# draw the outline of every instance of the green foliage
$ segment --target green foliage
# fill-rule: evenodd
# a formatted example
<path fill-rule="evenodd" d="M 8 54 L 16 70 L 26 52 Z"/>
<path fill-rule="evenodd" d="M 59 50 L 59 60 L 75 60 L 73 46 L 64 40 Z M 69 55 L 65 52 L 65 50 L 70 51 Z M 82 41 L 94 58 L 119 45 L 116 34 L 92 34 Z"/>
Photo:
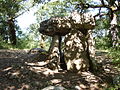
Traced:
<path fill-rule="evenodd" d="M 16 44 L 16 39 L 22 36 L 20 35 L 23 35 L 22 32 L 16 22 L 16 18 L 18 17 L 27 11 L 32 7 L 33 7 L 33 4 L 36 3 L 32 0 L 0 0 L 0 36 L 1 36 L 3 41 L 5 41 L 4 44 L 6 41 L 6 44 L 11 43 L 11 45 L 14 40 Z M 11 24 L 10 20 L 11 22 L 12 20 L 12 26 Z"/>
<path fill-rule="evenodd" d="M 4 42 L 1 36 L 0 39 L 0 49 L 9 49 L 13 48 L 12 45 L 9 44 Z"/>
<path fill-rule="evenodd" d="M 112 63 L 116 69 L 120 70 L 120 50 L 116 50 L 112 48 L 109 48 L 108 51 L 109 51 L 108 56 L 111 60 L 112 58 Z M 110 87 L 104 90 L 119 90 L 120 88 L 120 75 L 115 75 L 117 76 L 114 76 L 113 80 L 113 84 L 109 86 Z"/>
<path fill-rule="evenodd" d="M 40 6 L 39 10 L 36 12 L 36 15 L 38 23 L 40 23 L 42 21 L 51 17 L 58 16 L 68 16 L 67 10 L 68 11 L 67 9 L 66 11 L 67 8 L 64 2 L 62 1 L 56 1 L 52 2 L 53 1 L 49 2 Z M 70 8 L 70 7 L 69 6 L 69 8 Z"/>
<path fill-rule="evenodd" d="M 109 47 L 108 42 L 109 41 L 108 37 L 99 37 L 95 38 L 95 45 L 96 49 L 108 49 L 108 45 Z"/>
<path fill-rule="evenodd" d="M 51 17 L 58 16 L 68 16 L 72 11 L 76 9 L 76 5 L 80 3 L 81 2 L 82 2 L 86 3 L 87 1 L 87 3 L 91 1 L 92 0 L 56 0 L 54 1 L 50 0 L 50 2 L 45 3 L 41 5 L 39 9 L 36 13 L 36 14 L 38 21 L 38 22 L 42 21 Z"/>
<path fill-rule="evenodd" d="M 6 39 L 6 37 L 9 38 L 8 31 L 9 31 L 8 28 L 7 21 L 11 18 L 17 19 L 16 18 L 16 17 L 22 14 L 27 11 L 29 11 L 30 8 L 37 4 L 40 4 L 37 6 L 40 6 L 38 11 L 37 11 L 35 15 L 36 15 L 37 19 L 38 22 L 31 25 L 30 26 L 30 32 L 26 34 L 22 34 L 22 31 L 21 31 L 16 23 L 16 19 L 14 22 L 15 22 L 15 29 L 17 34 L 17 38 L 18 42 L 17 43 L 16 48 L 22 48 L 20 49 L 26 48 L 39 47 L 40 39 L 41 35 L 42 34 L 38 33 L 38 27 L 39 27 L 38 23 L 40 23 L 42 21 L 51 17 L 58 16 L 68 16 L 71 11 L 75 10 L 78 4 L 78 8 L 80 9 L 83 7 L 80 8 L 80 4 L 84 3 L 85 4 L 87 3 L 92 4 L 90 3 L 98 4 L 93 2 L 95 1 L 93 0 L 54 0 L 56 1 L 48 0 L 0 0 L 0 33 L 1 39 L 0 43 L 2 43 L 1 46 L 1 48 L 6 48 L 3 46 L 9 47 L 9 40 Z M 99 35 L 99 33 L 96 33 L 102 30 L 108 30 L 110 23 L 109 25 L 109 20 L 108 16 L 102 16 L 104 17 L 99 17 L 99 19 L 97 19 L 95 32 L 96 34 L 96 39 L 95 37 L 96 44 L 96 48 L 99 49 L 108 49 L 109 45 L 108 41 L 109 41 L 108 37 L 106 35 L 104 36 Z M 44 42 L 47 47 L 48 48 L 50 41 L 49 42 L 49 37 L 46 37 L 44 41 Z M 101 13 L 106 13 L 106 11 L 101 11 Z M 119 11 L 115 14 L 118 14 L 119 16 Z M 120 19 L 120 18 L 118 18 L 118 22 Z M 8 41 L 7 42 L 7 43 L 4 42 Z M 4 45 L 5 44 L 7 45 Z"/>
<path fill-rule="evenodd" d="M 114 64 L 120 68 L 120 50 L 114 50 L 112 47 L 110 50 L 109 48 L 109 52 L 108 56 L 112 59 L 113 63 Z"/>
<path fill-rule="evenodd" d="M 119 90 L 120 86 L 116 86 L 112 87 L 105 89 L 106 90 Z"/>
<path fill-rule="evenodd" d="M 107 29 L 108 29 L 110 24 L 109 23 L 109 18 L 107 17 L 101 17 L 103 18 L 99 18 L 96 22 L 96 30 Z"/>
<path fill-rule="evenodd" d="M 18 16 L 18 13 L 21 9 L 22 8 L 20 4 L 22 1 L 23 0 L 20 0 L 15 1 L 9 0 L 5 1 L 7 0 L 1 0 L 0 3 L 0 17 L 1 15 L 0 22 L 0 31 L 1 29 L 0 34 L 1 38 L 2 36 L 3 41 L 4 41 L 9 44 L 9 43 L 13 44 L 13 41 L 15 46 L 16 40 L 16 33 L 18 32 L 16 32 L 19 28 L 17 24 L 16 23 L 16 19 L 15 21 L 17 14 Z"/>

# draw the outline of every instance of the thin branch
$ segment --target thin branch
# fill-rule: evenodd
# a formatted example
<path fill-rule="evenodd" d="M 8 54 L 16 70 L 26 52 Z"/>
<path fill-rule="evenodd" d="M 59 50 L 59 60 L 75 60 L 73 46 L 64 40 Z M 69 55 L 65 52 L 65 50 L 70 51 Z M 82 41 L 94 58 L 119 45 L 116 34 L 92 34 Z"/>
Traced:
<path fill-rule="evenodd" d="M 94 18 L 99 17 L 97 16 L 101 17 L 106 15 L 110 15 L 108 13 L 104 13 L 100 14 L 99 13 L 95 15 Z"/>
<path fill-rule="evenodd" d="M 7 22 L 12 19 L 16 19 L 18 17 L 22 15 L 26 12 L 28 11 L 33 7 L 35 6 L 32 6 L 28 8 L 19 14 L 13 17 L 9 17 L 6 21 L 2 20 L 1 19 L 0 23 L 4 23 Z"/>
<path fill-rule="evenodd" d="M 32 8 L 35 6 L 32 6 L 28 8 L 19 14 L 12 18 L 14 18 L 14 19 L 22 15 L 26 12 L 27 12 Z"/>
<path fill-rule="evenodd" d="M 111 8 L 107 5 L 103 5 L 101 4 L 99 5 L 94 5 L 90 4 L 92 5 L 89 4 L 89 8 L 105 8 L 109 9 Z"/>

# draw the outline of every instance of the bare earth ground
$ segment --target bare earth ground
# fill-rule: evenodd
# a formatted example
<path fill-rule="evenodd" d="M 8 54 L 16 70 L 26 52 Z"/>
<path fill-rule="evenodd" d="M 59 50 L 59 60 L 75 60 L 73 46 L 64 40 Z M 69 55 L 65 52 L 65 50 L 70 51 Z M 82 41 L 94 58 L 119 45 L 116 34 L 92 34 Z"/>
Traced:
<path fill-rule="evenodd" d="M 55 71 L 53 71 L 49 69 L 45 66 L 46 63 L 42 61 L 35 57 L 34 59 L 34 55 L 28 55 L 26 50 L 0 50 L 0 90 L 41 90 L 46 87 L 51 86 L 61 86 L 67 89 L 68 90 L 102 90 L 110 84 L 114 84 L 113 82 L 113 78 L 116 76 L 120 75 L 120 71 L 118 71 L 116 67 L 112 64 L 111 59 L 107 56 L 107 52 L 97 51 L 96 54 L 96 59 L 98 63 L 99 68 L 98 69 L 94 74 L 90 72 L 87 72 L 75 73 L 64 71 L 60 72 L 53 70 Z M 61 89 L 56 89 L 59 90 L 63 90 Z M 45 90 L 49 90 L 51 89 L 47 89 Z"/>

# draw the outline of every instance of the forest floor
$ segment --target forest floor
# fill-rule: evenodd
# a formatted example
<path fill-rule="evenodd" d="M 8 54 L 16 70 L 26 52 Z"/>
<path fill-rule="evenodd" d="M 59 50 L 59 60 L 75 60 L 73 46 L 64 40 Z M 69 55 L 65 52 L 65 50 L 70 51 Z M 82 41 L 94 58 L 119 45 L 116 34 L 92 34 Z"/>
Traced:
<path fill-rule="evenodd" d="M 99 66 L 98 70 L 94 73 L 88 72 L 74 73 L 65 71 L 59 72 L 56 70 L 51 70 L 46 67 L 45 66 L 46 63 L 43 61 L 37 59 L 39 58 L 32 58 L 34 57 L 33 55 L 29 55 L 27 54 L 28 50 L 0 50 L 0 90 L 41 90 L 46 87 L 50 88 L 61 86 L 61 88 L 62 89 L 55 89 L 58 90 L 64 90 L 62 87 L 66 88 L 68 90 L 103 90 L 110 85 L 115 84 L 114 78 L 120 75 L 120 72 L 117 67 L 114 64 L 113 65 L 111 60 L 107 55 L 108 52 L 102 51 L 96 51 L 96 60 L 98 63 L 97 65 Z M 47 89 L 47 88 L 43 90 L 53 90 L 51 89 Z"/>

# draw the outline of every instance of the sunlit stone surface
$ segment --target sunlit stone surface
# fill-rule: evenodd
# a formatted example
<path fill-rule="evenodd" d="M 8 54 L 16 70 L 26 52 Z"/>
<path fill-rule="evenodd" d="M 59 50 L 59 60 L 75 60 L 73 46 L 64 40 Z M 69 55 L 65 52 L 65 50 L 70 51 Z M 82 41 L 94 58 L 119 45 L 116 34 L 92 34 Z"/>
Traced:
<path fill-rule="evenodd" d="M 67 69 L 71 71 L 87 71 L 91 68 L 88 67 L 90 67 L 90 63 L 93 63 L 94 62 L 94 58 L 95 52 L 94 43 L 92 35 L 92 28 L 93 30 L 95 26 L 95 22 L 93 17 L 92 14 L 88 13 L 82 14 L 77 13 L 79 12 L 76 12 L 76 11 L 71 14 L 71 21 L 72 29 L 69 34 L 66 35 L 65 40 L 65 60 L 67 64 Z"/>
<path fill-rule="evenodd" d="M 53 38 L 49 51 L 50 52 L 50 56 L 51 60 L 53 57 L 57 63 L 57 60 L 59 63 L 59 46 L 59 42 L 56 41 L 59 39 L 59 36 L 65 36 L 66 34 L 65 40 L 65 44 L 64 57 L 67 65 L 67 69 L 69 70 L 76 71 L 88 71 L 89 69 L 91 60 L 95 59 L 94 58 L 95 53 L 94 44 L 92 36 L 92 34 L 91 30 L 94 29 L 95 25 L 95 21 L 92 15 L 93 14 L 87 13 L 81 14 L 75 11 L 75 12 L 72 13 L 70 17 L 51 17 L 51 18 L 40 23 L 40 30 L 39 28 L 40 33 L 50 36 L 54 37 Z"/>
<path fill-rule="evenodd" d="M 75 11 L 71 13 L 72 24 L 72 28 L 74 25 L 74 29 L 84 30 L 85 28 L 87 30 L 94 29 L 95 25 L 95 21 L 93 15 L 91 13 L 87 13 L 81 14 L 76 11 Z"/>
<path fill-rule="evenodd" d="M 69 33 L 71 29 L 71 28 L 70 18 L 68 17 L 51 17 L 51 18 L 40 23 L 40 25 L 39 32 L 45 35 L 51 36 L 52 37 L 52 41 L 48 52 L 49 52 L 49 56 L 48 58 L 50 59 L 50 63 L 52 63 L 48 66 L 52 69 L 58 69 L 59 67 L 58 63 L 60 63 L 60 50 L 59 46 L 60 48 L 59 44 L 60 46 L 60 41 L 59 41 L 61 36 L 63 36 Z"/>
<path fill-rule="evenodd" d="M 89 66 L 89 61 L 87 57 L 87 51 L 86 53 L 87 47 L 87 43 L 85 39 L 85 37 L 80 31 L 76 30 L 72 30 L 67 36 L 66 34 L 65 41 L 65 54 L 64 52 L 65 56 L 65 60 L 67 64 L 67 69 L 70 70 L 76 71 L 81 70 L 79 71 L 84 71 L 88 70 Z"/>
<path fill-rule="evenodd" d="M 71 25 L 69 17 L 51 17 L 51 18 L 40 23 L 40 25 L 39 32 L 45 35 L 51 36 L 58 35 L 64 36 L 64 35 L 68 34 L 71 29 Z"/>

